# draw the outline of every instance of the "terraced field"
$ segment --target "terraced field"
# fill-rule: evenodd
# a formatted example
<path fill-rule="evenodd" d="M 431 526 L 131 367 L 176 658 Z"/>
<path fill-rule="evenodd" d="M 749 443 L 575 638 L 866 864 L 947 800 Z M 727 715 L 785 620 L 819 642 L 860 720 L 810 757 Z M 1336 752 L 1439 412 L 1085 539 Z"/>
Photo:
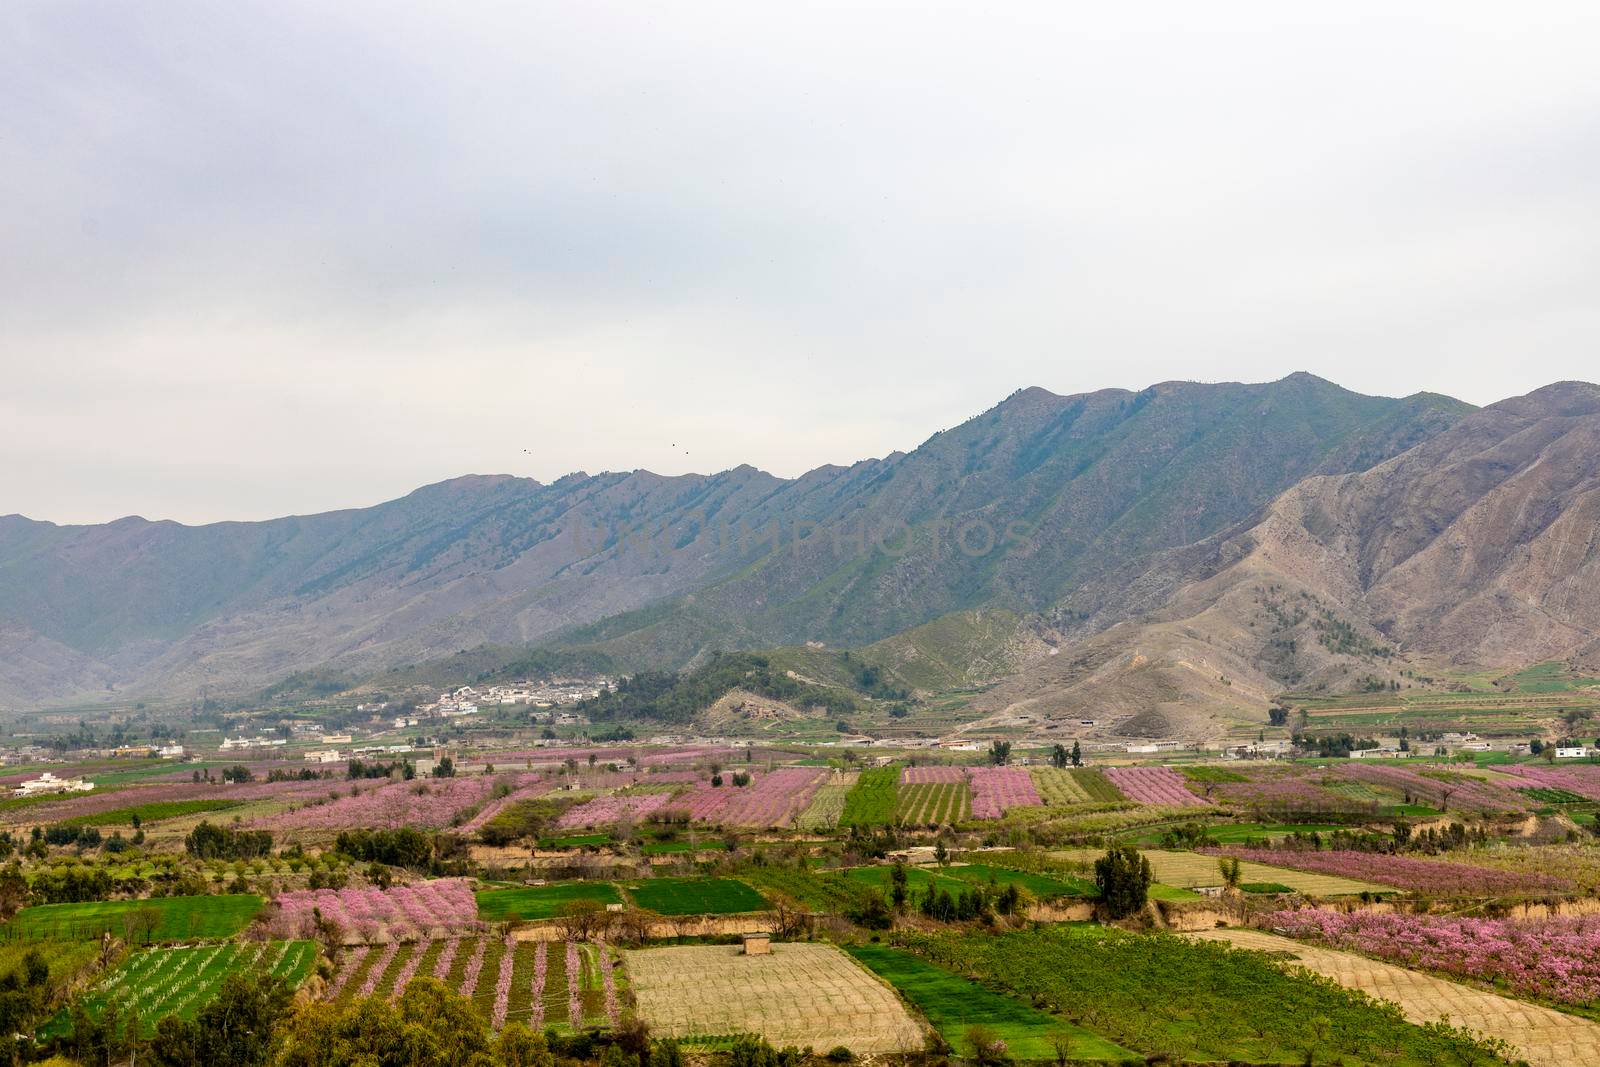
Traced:
<path fill-rule="evenodd" d="M 1410 1021 L 1426 1024 L 1445 1019 L 1489 1037 L 1504 1040 L 1533 1067 L 1562 1067 L 1600 1063 L 1600 1024 L 1559 1012 L 1345 952 L 1313 947 L 1256 930 L 1224 929 L 1190 935 L 1247 949 L 1284 954 L 1293 963 L 1371 996 L 1397 1004 Z"/>
<path fill-rule="evenodd" d="M 933 783 L 899 784 L 896 821 L 917 826 L 936 826 L 957 824 L 970 817 L 971 795 L 968 785 L 964 783 Z"/>
<path fill-rule="evenodd" d="M 893 992 L 836 948 L 818 943 L 773 944 L 771 955 L 745 957 L 737 946 L 705 945 L 643 949 L 623 954 L 640 1015 L 657 1035 L 687 1039 L 746 1033 L 760 1034 L 776 1047 L 791 1045 L 825 1050 L 842 1045 L 859 1055 L 915 1051 L 923 1048 L 923 1032 Z"/>

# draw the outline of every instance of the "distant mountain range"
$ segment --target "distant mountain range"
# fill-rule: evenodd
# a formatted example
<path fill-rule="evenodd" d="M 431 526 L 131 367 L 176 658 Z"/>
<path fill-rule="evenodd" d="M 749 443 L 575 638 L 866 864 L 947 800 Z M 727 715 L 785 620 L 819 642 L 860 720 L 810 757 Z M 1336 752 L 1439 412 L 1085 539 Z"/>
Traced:
<path fill-rule="evenodd" d="M 981 710 L 1004 719 L 1048 721 L 1103 707 L 1132 733 L 1203 729 L 1210 715 L 1262 709 L 1273 693 L 1298 685 L 1349 686 L 1436 664 L 1509 665 L 1597 656 L 1596 532 L 1600 527 L 1600 387 L 1568 382 L 1481 410 L 1431 393 L 1399 399 L 1363 396 L 1303 373 L 1267 385 L 1173 383 L 1065 397 L 1030 388 L 910 452 L 780 479 L 746 466 L 713 475 L 573 474 L 547 485 L 508 476 L 461 477 L 372 508 L 266 521 L 189 527 L 134 518 L 71 528 L 14 516 L 0 518 L 0 706 L 25 707 L 104 694 L 242 692 L 313 667 L 362 676 L 485 645 L 584 649 L 628 669 L 688 665 L 714 650 L 788 645 L 871 646 L 915 685 L 997 683 L 979 698 Z"/>

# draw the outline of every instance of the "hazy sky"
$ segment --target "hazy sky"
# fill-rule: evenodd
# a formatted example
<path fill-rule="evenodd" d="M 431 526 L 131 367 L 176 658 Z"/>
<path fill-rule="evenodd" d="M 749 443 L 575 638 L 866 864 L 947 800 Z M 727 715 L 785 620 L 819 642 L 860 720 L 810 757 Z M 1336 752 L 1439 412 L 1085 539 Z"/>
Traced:
<path fill-rule="evenodd" d="M 1270 380 L 1302 368 L 1366 392 L 1443 391 L 1481 404 L 1561 378 L 1600 377 L 1600 9 L 1591 3 L 1089 4 L 637 3 L 89 2 L 10 0 L 0 10 L 0 510 L 60 521 L 101 521 L 129 513 L 207 522 L 369 504 L 462 472 L 554 476 L 576 469 L 718 470 L 745 461 L 781 474 L 906 448 L 1031 384 L 1062 393 L 1175 379 Z"/>

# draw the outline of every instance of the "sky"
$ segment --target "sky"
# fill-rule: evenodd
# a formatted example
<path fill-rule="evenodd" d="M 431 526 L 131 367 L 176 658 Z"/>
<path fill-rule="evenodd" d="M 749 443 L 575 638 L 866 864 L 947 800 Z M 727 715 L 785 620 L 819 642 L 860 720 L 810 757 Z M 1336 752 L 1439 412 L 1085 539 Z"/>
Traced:
<path fill-rule="evenodd" d="M 1443 392 L 1481 405 L 1564 378 L 1600 379 L 1600 6 L 1580 3 L 1100 4 L 451 2 L 447 4 L 11 0 L 0 11 L 0 510 L 65 523 L 138 515 L 198 523 L 368 505 L 465 472 L 553 478 L 574 470 L 714 471 L 746 462 L 784 476 L 914 446 L 1028 385 L 1065 393 L 1178 379 L 1267 381 L 1304 369 L 1366 393 Z"/>

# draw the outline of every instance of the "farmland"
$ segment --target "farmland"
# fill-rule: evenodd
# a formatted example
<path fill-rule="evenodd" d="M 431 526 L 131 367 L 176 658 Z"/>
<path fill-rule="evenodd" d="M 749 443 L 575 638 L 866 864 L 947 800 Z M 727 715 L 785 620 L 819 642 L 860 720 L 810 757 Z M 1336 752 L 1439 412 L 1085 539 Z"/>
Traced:
<path fill-rule="evenodd" d="M 809 1046 L 822 1050 L 841 1045 L 863 1054 L 919 1050 L 923 1044 L 921 1030 L 892 992 L 836 948 L 820 944 L 776 944 L 769 956 L 743 956 L 737 947 L 714 945 L 641 949 L 624 954 L 640 1015 L 657 1034 L 687 1039 L 758 1032 L 775 1045 Z"/>
<path fill-rule="evenodd" d="M 1406 1019 L 1418 1024 L 1451 1023 L 1506 1042 L 1520 1059 L 1535 1067 L 1567 1067 L 1600 1062 L 1600 1024 L 1393 965 L 1366 959 L 1349 953 L 1309 946 L 1254 930 L 1219 930 L 1194 936 L 1258 952 L 1273 953 L 1287 964 L 1303 967 L 1340 985 L 1397 1006 Z"/>
<path fill-rule="evenodd" d="M 240 932 L 263 907 L 263 899 L 253 894 L 180 897 L 159 897 L 142 900 L 90 902 L 42 905 L 22 909 L 11 922 L 0 928 L 7 939 L 33 939 L 81 940 L 98 938 L 107 932 L 126 939 L 133 935 L 140 941 L 165 941 L 199 938 L 228 938 Z"/>
<path fill-rule="evenodd" d="M 1052 767 L 1034 767 L 1029 769 L 1037 792 L 1044 804 L 1054 806 L 1089 803 L 1094 801 L 1083 781 L 1070 770 Z"/>
<path fill-rule="evenodd" d="M 938 783 L 902 784 L 898 787 L 898 806 L 896 822 L 903 824 L 935 826 L 955 824 L 964 821 L 970 813 L 970 793 L 966 784 L 962 783 Z"/>
<path fill-rule="evenodd" d="M 1390 892 L 1393 887 L 1336 875 L 1302 871 L 1245 860 L 1241 869 L 1243 881 L 1254 883 L 1273 883 L 1287 886 L 1294 891 L 1317 897 L 1355 895 L 1365 892 Z M 1157 882 L 1180 888 L 1191 888 L 1222 885 L 1217 856 L 1185 852 L 1150 850 L 1142 853 L 1151 863 Z M 1060 858 L 1086 867 L 1102 854 L 1094 849 L 1054 853 Z"/>
<path fill-rule="evenodd" d="M 885 767 L 862 771 L 856 784 L 847 796 L 839 821 L 840 828 L 884 826 L 892 822 L 898 803 L 898 785 L 900 772 L 897 768 Z"/>
<path fill-rule="evenodd" d="M 1386 1062 L 1416 1067 L 1473 1054 L 1484 1060 L 1467 1038 L 1449 1031 L 1426 1031 L 1406 1021 L 1399 1009 L 1359 998 L 1333 984 L 1285 973 L 1265 956 L 1164 934 L 1142 935 L 1084 927 L 1060 926 L 1001 934 L 905 935 L 901 945 L 930 963 L 962 973 L 977 973 L 993 991 L 1017 996 L 1127 1048 L 1189 1060 L 1299 1062 L 1314 1048 L 1316 1059 L 1371 1063 L 1375 1049 L 1394 1052 Z M 1307 1031 L 1306 1019 L 1328 1019 L 1326 1032 Z"/>
<path fill-rule="evenodd" d="M 627 892 L 637 906 L 664 915 L 733 914 L 763 910 L 769 903 L 751 887 L 734 878 L 658 878 L 627 885 Z"/>
<path fill-rule="evenodd" d="M 1040 900 L 1093 896 L 1095 889 L 1090 881 L 1064 876 L 1052 876 L 975 864 L 959 864 L 940 868 L 908 867 L 906 871 L 908 889 L 924 893 L 929 887 L 956 895 L 978 885 L 994 884 L 1002 887 L 1013 883 Z M 891 884 L 892 868 L 884 865 L 848 868 L 842 873 L 849 881 L 886 890 Z"/>
<path fill-rule="evenodd" d="M 336 924 L 350 940 L 408 939 L 425 935 L 449 936 L 477 929 L 477 903 L 469 886 L 462 879 L 438 879 L 411 886 L 396 886 L 390 889 L 368 888 L 295 891 L 279 895 L 273 902 L 275 911 L 269 925 L 282 936 L 307 936 L 314 930 L 316 916 Z"/>
<path fill-rule="evenodd" d="M 364 945 L 345 950 L 338 970 L 324 992 L 324 999 L 343 1005 L 358 997 L 377 996 L 395 1000 L 414 977 L 434 977 L 471 1002 L 486 1021 L 497 1029 L 509 1021 L 519 1021 L 537 1029 L 547 1026 L 570 1029 L 615 1023 L 620 1006 L 611 950 L 597 944 L 574 942 L 526 942 L 494 937 L 394 942 L 381 947 Z"/>
<path fill-rule="evenodd" d="M 83 1003 L 92 1018 L 100 1016 L 109 1001 L 137 1011 L 148 1032 L 153 1032 L 156 1021 L 166 1014 L 191 1019 L 211 998 L 227 976 L 236 973 L 269 974 L 283 979 L 296 988 L 310 972 L 315 960 L 315 945 L 306 941 L 225 944 L 148 950 L 135 954 L 94 987 Z M 63 1012 L 43 1028 L 44 1035 L 65 1033 L 71 1026 Z"/>
<path fill-rule="evenodd" d="M 1016 999 L 998 993 L 904 951 L 878 945 L 860 944 L 850 947 L 850 955 L 891 984 L 926 1016 L 930 1023 L 951 1047 L 965 1052 L 964 1040 L 968 1027 L 983 1026 L 993 1030 L 1006 1044 L 1010 1056 L 1026 1060 L 1049 1060 L 1056 1055 L 1057 1043 L 1064 1038 L 1074 1058 L 1093 1060 L 1137 1059 L 1135 1054 L 1079 1026 L 1044 1013 Z"/>
<path fill-rule="evenodd" d="M 622 903 L 621 894 L 613 884 L 606 882 L 576 882 L 506 889 L 479 890 L 476 894 L 478 916 L 486 921 L 535 920 L 551 918 L 558 914 L 564 905 L 577 900 L 592 901 L 601 905 Z"/>
<path fill-rule="evenodd" d="M 815 831 L 834 828 L 840 824 L 848 796 L 855 786 L 859 778 L 859 771 L 834 775 L 818 787 L 811 802 L 797 818 L 797 826 L 804 831 Z"/>

